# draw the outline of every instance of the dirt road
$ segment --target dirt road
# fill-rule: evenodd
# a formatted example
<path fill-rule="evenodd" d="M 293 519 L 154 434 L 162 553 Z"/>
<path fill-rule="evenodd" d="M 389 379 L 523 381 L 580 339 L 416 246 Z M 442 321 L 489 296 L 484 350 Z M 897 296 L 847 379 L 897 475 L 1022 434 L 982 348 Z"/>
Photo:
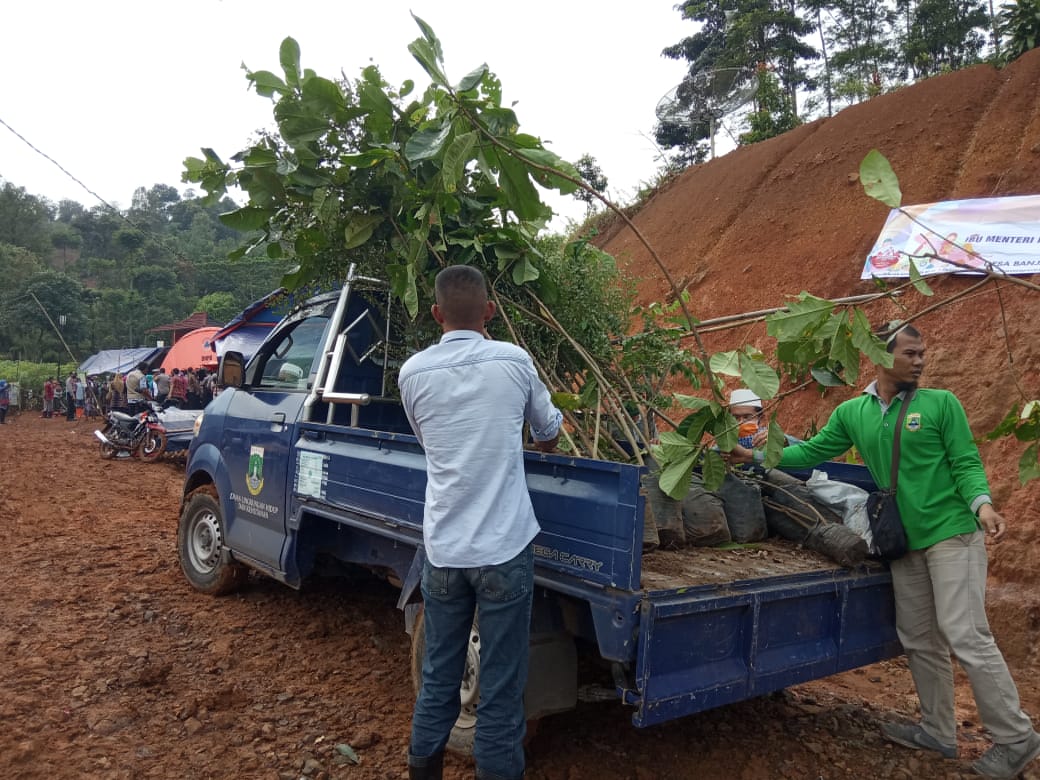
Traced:
<path fill-rule="evenodd" d="M 299 592 L 257 577 L 238 595 L 213 600 L 193 591 L 180 573 L 174 548 L 182 465 L 174 460 L 150 464 L 99 460 L 91 424 L 25 415 L 0 428 L 0 528 L 5 586 L 0 602 L 0 773 L 11 778 L 402 778 L 413 694 L 407 672 L 409 643 L 391 586 L 367 577 L 322 580 Z M 618 703 L 584 703 L 574 712 L 545 719 L 529 745 L 529 778 L 605 779 L 696 778 L 707 780 L 969 777 L 968 764 L 987 747 L 962 678 L 958 688 L 962 719 L 960 761 L 950 762 L 885 745 L 876 732 L 882 718 L 913 715 L 915 701 L 908 672 L 900 659 L 644 731 L 634 729 Z M 1014 668 L 1028 710 L 1040 713 L 1036 671 Z M 472 777 L 472 762 L 452 756 L 445 770 L 448 778 Z"/>

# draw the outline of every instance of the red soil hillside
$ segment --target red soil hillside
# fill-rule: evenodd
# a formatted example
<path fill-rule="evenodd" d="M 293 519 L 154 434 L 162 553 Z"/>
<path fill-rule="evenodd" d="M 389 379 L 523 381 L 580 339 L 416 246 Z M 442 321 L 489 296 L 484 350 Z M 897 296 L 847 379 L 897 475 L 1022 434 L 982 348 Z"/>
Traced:
<path fill-rule="evenodd" d="M 702 319 L 773 307 L 804 290 L 830 298 L 873 292 L 873 283 L 859 280 L 863 262 L 887 215 L 888 208 L 865 196 L 857 177 L 859 162 L 874 147 L 888 158 L 899 177 L 906 205 L 960 198 L 1040 193 L 1040 53 L 1039 49 L 1002 70 L 981 66 L 933 79 L 878 98 L 688 170 L 657 192 L 633 218 L 680 286 L 690 289 L 693 314 Z M 1005 283 L 991 285 L 919 320 L 930 352 L 925 383 L 955 390 L 964 403 L 976 434 L 991 430 L 1017 399 L 1040 397 L 1040 293 Z M 1023 446 L 1004 441 L 981 446 L 995 497 L 1012 524 L 1011 539 L 992 549 L 991 564 L 994 579 L 1004 584 L 994 597 L 1011 596 L 1004 619 L 1030 628 L 1017 649 L 1028 654 L 1040 625 L 1040 602 L 1023 594 L 1040 583 L 1040 480 L 1020 488 L 1016 466 Z M 596 241 L 640 280 L 641 302 L 672 298 L 661 274 L 631 231 L 617 221 Z M 832 408 L 855 391 L 830 391 L 823 397 L 811 389 L 785 400 L 780 411 L 780 421 L 789 431 L 802 434 L 813 419 L 821 426 Z M 775 347 L 761 322 L 704 336 L 711 351 L 753 343 L 769 355 Z M 977 279 L 932 279 L 935 298 L 905 295 L 902 303 L 912 312 L 973 285 Z M 873 322 L 900 315 L 896 305 L 886 302 L 866 308 Z"/>

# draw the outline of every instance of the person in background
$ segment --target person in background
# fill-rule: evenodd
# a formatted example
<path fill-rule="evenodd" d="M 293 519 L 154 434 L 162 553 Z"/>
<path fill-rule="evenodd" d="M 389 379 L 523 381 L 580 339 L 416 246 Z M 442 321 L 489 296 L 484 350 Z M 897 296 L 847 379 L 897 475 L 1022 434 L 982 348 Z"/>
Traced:
<path fill-rule="evenodd" d="M 901 437 L 897 502 L 908 540 L 909 552 L 891 564 L 898 636 L 904 648 L 919 699 L 920 723 L 884 723 L 881 730 L 887 740 L 912 749 L 932 751 L 948 759 L 957 757 L 957 725 L 951 651 L 967 674 L 982 722 L 995 742 L 972 766 L 975 772 L 987 778 L 1013 779 L 1040 754 L 1040 737 L 1020 705 L 1019 693 L 989 627 L 984 605 L 988 562 L 985 540 L 1000 541 L 1007 532 L 1007 520 L 995 510 L 984 469 L 964 409 L 952 391 L 918 387 L 925 364 L 925 345 L 921 333 L 912 326 L 895 321 L 875 331 L 893 357 L 892 368 L 877 366 L 877 377 L 860 396 L 838 405 L 825 426 L 810 440 L 784 449 L 780 467 L 809 468 L 856 447 L 879 487 L 889 484 L 895 425 L 903 405 L 908 404 Z M 729 457 L 743 463 L 755 458 L 753 451 L 738 446 Z"/>
<path fill-rule="evenodd" d="M 6 380 L 0 379 L 0 424 L 5 424 L 10 401 L 10 391 L 8 383 Z"/>
<path fill-rule="evenodd" d="M 76 415 L 81 416 L 85 413 L 86 399 L 86 390 L 87 384 L 85 380 L 80 380 L 77 375 L 76 400 Z"/>
<path fill-rule="evenodd" d="M 165 402 L 171 391 L 171 381 L 170 377 L 161 366 L 154 376 L 155 396 L 155 401 L 161 405 Z"/>
<path fill-rule="evenodd" d="M 407 761 L 410 780 L 440 780 L 442 773 L 443 752 L 460 710 L 460 688 L 475 611 L 480 617 L 480 697 L 473 753 L 477 778 L 512 780 L 524 776 L 524 704 L 534 579 L 533 540 L 539 529 L 524 476 L 523 425 L 529 423 L 535 448 L 547 453 L 555 447 L 562 420 L 527 353 L 515 345 L 489 340 L 485 327 L 496 311 L 480 271 L 470 266 L 450 266 L 437 274 L 432 315 L 444 332 L 440 342 L 409 358 L 399 372 L 403 408 L 426 456 L 427 482 L 423 521 L 425 560 L 421 577 L 426 644 L 421 687 L 415 706 Z"/>
<path fill-rule="evenodd" d="M 53 418 L 54 404 L 56 393 L 56 385 L 54 377 L 48 377 L 44 384 L 43 391 L 43 411 L 41 416 L 45 418 Z"/>
<path fill-rule="evenodd" d="M 196 371 L 193 367 L 189 367 L 186 373 L 188 384 L 188 408 L 193 409 L 203 408 L 201 388 Z"/>
<path fill-rule="evenodd" d="M 185 375 L 180 369 L 174 368 L 171 373 L 170 382 L 169 405 L 181 409 L 186 407 L 188 399 L 188 381 Z"/>
<path fill-rule="evenodd" d="M 109 410 L 125 411 L 127 407 L 126 394 L 126 388 L 124 376 L 118 371 L 116 371 L 109 383 Z"/>
<path fill-rule="evenodd" d="M 732 391 L 729 400 L 729 411 L 738 423 L 738 440 L 740 445 L 746 448 L 761 447 L 765 445 L 767 429 L 763 422 L 763 406 L 760 397 L 749 389 L 740 388 Z"/>
<path fill-rule="evenodd" d="M 147 369 L 147 364 L 142 362 L 137 365 L 126 377 L 125 383 L 128 412 L 133 415 L 147 410 L 149 401 L 152 399 L 151 392 L 145 380 Z"/>
<path fill-rule="evenodd" d="M 768 424 L 764 417 L 763 404 L 759 396 L 749 389 L 741 388 L 732 391 L 729 400 L 729 410 L 738 423 L 738 443 L 746 449 L 761 448 L 766 445 L 768 430 Z M 798 439 L 785 434 L 784 445 L 798 443 Z"/>
<path fill-rule="evenodd" d="M 79 383 L 78 378 L 74 372 L 70 372 L 65 384 L 66 421 L 75 421 L 76 417 L 76 402 Z"/>

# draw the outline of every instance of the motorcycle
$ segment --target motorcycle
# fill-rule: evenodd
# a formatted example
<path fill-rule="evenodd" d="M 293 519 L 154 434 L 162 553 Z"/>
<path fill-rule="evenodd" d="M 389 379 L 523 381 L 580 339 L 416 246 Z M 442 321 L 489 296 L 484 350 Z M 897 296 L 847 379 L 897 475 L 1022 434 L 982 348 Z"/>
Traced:
<path fill-rule="evenodd" d="M 108 413 L 104 427 L 93 432 L 100 442 L 100 456 L 104 459 L 111 459 L 118 456 L 127 457 L 137 456 L 142 460 L 149 462 L 155 461 L 165 452 L 167 444 L 167 436 L 165 428 L 159 420 L 154 406 L 135 415 L 129 415 L 114 410 Z"/>

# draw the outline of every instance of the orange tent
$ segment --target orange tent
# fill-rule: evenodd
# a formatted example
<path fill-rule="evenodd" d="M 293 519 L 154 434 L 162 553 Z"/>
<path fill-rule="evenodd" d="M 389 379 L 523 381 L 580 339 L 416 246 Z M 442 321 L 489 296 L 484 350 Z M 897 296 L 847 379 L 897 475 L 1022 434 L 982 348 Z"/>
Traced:
<path fill-rule="evenodd" d="M 216 368 L 218 361 L 218 355 L 211 345 L 212 336 L 221 328 L 215 327 L 203 327 L 192 331 L 181 337 L 169 350 L 162 361 L 162 369 L 168 373 L 173 368 L 183 369 L 204 367 L 208 369 Z"/>

